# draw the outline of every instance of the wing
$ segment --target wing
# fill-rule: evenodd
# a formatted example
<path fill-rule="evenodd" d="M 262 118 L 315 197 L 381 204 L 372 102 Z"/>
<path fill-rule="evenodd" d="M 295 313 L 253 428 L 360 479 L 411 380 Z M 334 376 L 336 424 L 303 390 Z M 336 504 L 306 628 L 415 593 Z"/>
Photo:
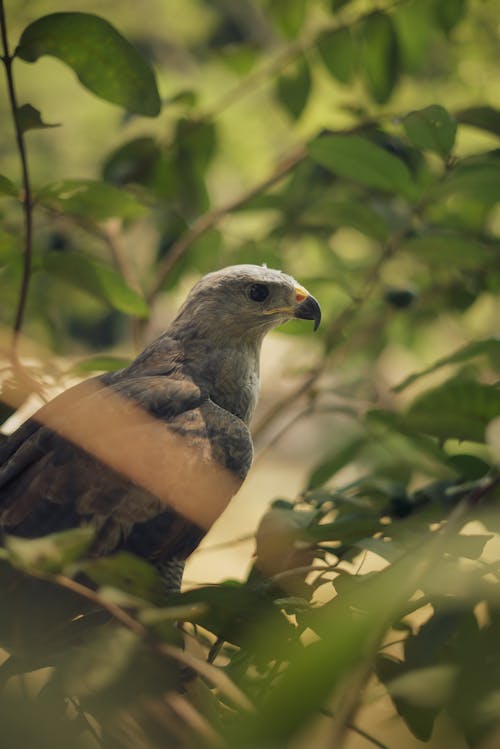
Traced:
<path fill-rule="evenodd" d="M 119 379 L 108 384 L 98 379 L 90 380 L 67 391 L 43 408 L 0 445 L 0 523 L 7 533 L 32 537 L 89 523 L 98 529 L 93 554 L 103 554 L 119 549 L 131 550 L 160 566 L 172 558 L 186 559 L 241 485 L 252 462 L 252 446 L 249 431 L 241 420 L 210 401 L 189 379 L 160 376 L 138 376 Z"/>

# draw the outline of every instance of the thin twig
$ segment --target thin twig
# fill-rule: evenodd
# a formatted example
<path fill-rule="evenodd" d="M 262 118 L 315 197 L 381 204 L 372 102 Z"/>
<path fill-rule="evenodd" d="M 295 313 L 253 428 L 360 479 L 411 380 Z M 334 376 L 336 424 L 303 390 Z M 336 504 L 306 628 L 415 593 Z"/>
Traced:
<path fill-rule="evenodd" d="M 23 251 L 24 259 L 20 293 L 13 327 L 12 346 L 11 353 L 13 361 L 17 362 L 17 348 L 20 332 L 23 324 L 31 275 L 32 261 L 33 221 L 32 213 L 33 205 L 26 150 L 23 132 L 19 120 L 17 99 L 12 70 L 14 55 L 10 55 L 8 40 L 6 19 L 3 0 L 0 0 L 0 33 L 2 41 L 3 53 L 2 59 L 5 69 L 7 81 L 8 95 L 21 167 L 23 193 L 21 201 L 24 215 L 24 247 Z"/>
<path fill-rule="evenodd" d="M 102 738 L 92 723 L 79 702 L 78 699 L 72 696 L 68 696 L 68 700 L 73 706 L 81 720 L 85 724 L 87 729 L 94 739 L 101 748 L 103 746 L 103 742 Z"/>
<path fill-rule="evenodd" d="M 108 246 L 112 260 L 115 266 L 128 286 L 142 296 L 142 290 L 136 276 L 131 267 L 121 242 L 121 233 L 122 221 L 119 219 L 110 219 L 99 227 L 97 234 Z"/>
<path fill-rule="evenodd" d="M 490 492 L 496 489 L 500 484 L 500 476 L 494 476 L 487 486 L 483 486 L 464 497 L 455 507 L 439 529 L 434 532 L 430 542 L 426 539 L 423 543 L 418 545 L 423 553 L 424 544 L 427 547 L 424 554 L 420 553 L 420 560 L 415 563 L 413 569 L 406 582 L 402 594 L 405 595 L 411 588 L 416 589 L 423 577 L 429 573 L 441 556 L 444 545 L 452 535 L 458 533 L 465 522 L 470 509 L 475 507 Z M 332 746 L 341 747 L 346 732 L 352 725 L 360 704 L 363 690 L 372 672 L 372 660 L 378 648 L 383 632 L 381 626 L 373 631 L 366 658 L 353 673 L 348 687 L 343 694 L 336 711 L 332 734 Z M 417 547 L 408 552 L 414 555 L 418 551 Z M 388 617 L 386 623 L 388 625 L 395 610 Z"/>
<path fill-rule="evenodd" d="M 354 724 L 350 723 L 348 727 L 350 730 L 356 733 L 380 749 L 389 749 L 389 747 L 385 744 L 365 731 Z M 336 718 L 333 712 L 326 709 L 322 708 L 318 711 L 327 717 Z"/>
<path fill-rule="evenodd" d="M 381 270 L 388 261 L 392 258 L 409 231 L 416 216 L 420 214 L 424 206 L 424 200 L 414 207 L 405 223 L 389 238 L 376 261 L 371 267 L 363 281 L 361 288 L 354 300 L 338 317 L 331 321 L 325 333 L 326 349 L 317 365 L 298 386 L 282 399 L 278 400 L 252 431 L 254 440 L 259 439 L 273 421 L 293 403 L 300 398 L 311 392 L 330 362 L 330 352 L 337 344 L 346 326 L 352 323 L 372 296 L 379 283 Z"/>
<path fill-rule="evenodd" d="M 123 609 L 102 597 L 94 590 L 62 574 L 57 574 L 48 578 L 57 585 L 74 593 L 90 601 L 108 613 L 117 621 L 143 641 L 155 652 L 162 657 L 171 658 L 192 669 L 210 681 L 223 693 L 243 710 L 252 711 L 252 705 L 246 696 L 223 671 L 177 647 L 158 641 L 147 627 L 134 618 Z M 46 579 L 43 575 L 37 575 L 42 579 Z"/>
<path fill-rule="evenodd" d="M 182 258 L 195 241 L 217 225 L 229 214 L 245 205 L 257 196 L 278 182 L 306 157 L 306 149 L 302 146 L 278 165 L 272 174 L 236 199 L 199 217 L 187 231 L 173 244 L 168 253 L 159 264 L 155 276 L 154 284 L 145 298 L 150 305 L 161 290 L 169 274 L 178 261 Z"/>

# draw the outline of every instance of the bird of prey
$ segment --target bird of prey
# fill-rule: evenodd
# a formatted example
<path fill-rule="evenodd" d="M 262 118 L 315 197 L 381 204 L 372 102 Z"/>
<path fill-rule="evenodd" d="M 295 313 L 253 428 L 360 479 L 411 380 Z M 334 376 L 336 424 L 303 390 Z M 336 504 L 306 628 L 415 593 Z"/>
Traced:
<path fill-rule="evenodd" d="M 86 525 L 95 529 L 95 538 L 89 554 L 97 556 L 123 550 L 138 554 L 158 568 L 170 590 L 179 589 L 184 562 L 241 485 L 251 465 L 253 451 L 249 425 L 258 397 L 260 348 L 265 333 L 292 318 L 311 319 L 317 329 L 321 314 L 318 302 L 290 276 L 282 272 L 250 264 L 231 266 L 206 275 L 195 285 L 169 328 L 124 369 L 87 380 L 56 397 L 0 444 L 0 528 L 7 534 L 28 538 Z"/>

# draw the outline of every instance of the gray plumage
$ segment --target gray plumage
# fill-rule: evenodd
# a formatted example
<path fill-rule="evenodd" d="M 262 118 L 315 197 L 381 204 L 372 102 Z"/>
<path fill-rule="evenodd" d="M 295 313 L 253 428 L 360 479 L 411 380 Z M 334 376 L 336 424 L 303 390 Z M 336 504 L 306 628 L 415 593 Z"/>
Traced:
<path fill-rule="evenodd" d="M 167 331 L 146 348 L 128 368 L 91 379 L 70 389 L 45 406 L 0 445 L 0 525 L 7 534 L 32 537 L 90 523 L 97 531 L 91 553 L 96 556 L 122 549 L 136 553 L 156 565 L 178 587 L 182 565 L 242 483 L 251 465 L 253 448 L 248 426 L 257 402 L 261 340 L 270 329 L 293 317 L 314 319 L 316 328 L 320 317 L 319 305 L 293 278 L 281 272 L 253 265 L 238 265 L 206 275 L 194 288 Z"/>

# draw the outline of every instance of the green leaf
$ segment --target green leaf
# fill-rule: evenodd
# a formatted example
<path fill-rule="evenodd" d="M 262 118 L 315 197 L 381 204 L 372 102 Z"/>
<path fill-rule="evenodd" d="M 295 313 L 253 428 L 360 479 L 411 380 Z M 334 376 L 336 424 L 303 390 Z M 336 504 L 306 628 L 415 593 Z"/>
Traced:
<path fill-rule="evenodd" d="M 383 104 L 389 100 L 399 77 L 399 49 L 397 36 L 391 17 L 384 12 L 376 11 L 359 24 L 358 35 L 360 46 L 359 60 L 364 81 L 368 92 L 376 103 Z"/>
<path fill-rule="evenodd" d="M 126 314 L 133 315 L 140 318 L 146 318 L 149 313 L 148 306 L 141 296 L 127 286 L 124 280 L 111 268 L 80 253 L 69 253 L 49 252 L 43 258 L 42 270 L 64 280 L 81 290 L 85 291 L 100 300 L 105 301 L 112 307 Z"/>
<path fill-rule="evenodd" d="M 41 17 L 29 25 L 23 32 L 15 54 L 27 62 L 33 62 L 43 55 L 54 56 L 71 67 L 82 84 L 96 95 L 135 113 L 156 117 L 160 113 L 161 104 L 154 74 L 152 70 L 135 48 L 106 20 L 93 14 L 74 12 L 60 12 Z"/>
<path fill-rule="evenodd" d="M 450 456 L 448 461 L 450 465 L 463 480 L 470 481 L 475 481 L 485 476 L 491 469 L 490 464 L 481 459 L 476 456 L 463 453 L 460 453 Z M 488 428 L 485 436 L 488 437 Z"/>
<path fill-rule="evenodd" d="M 416 188 L 406 164 L 393 154 L 363 137 L 356 135 L 323 135 L 311 142 L 308 148 L 310 156 L 317 162 L 339 176 L 358 182 L 372 188 L 377 188 L 385 191 L 398 193 L 410 199 L 416 196 Z"/>
<path fill-rule="evenodd" d="M 414 73 L 419 72 L 425 65 L 428 59 L 428 52 L 429 44 L 433 30 L 433 20 L 428 3 L 417 0 L 415 1 L 398 5 L 392 15 L 398 38 L 402 68 L 405 72 Z"/>
<path fill-rule="evenodd" d="M 348 4 L 352 0 L 329 0 L 330 10 L 331 8 L 332 13 L 336 13 L 339 10 L 344 6 Z"/>
<path fill-rule="evenodd" d="M 70 651 L 58 668 L 57 679 L 65 693 L 74 695 L 80 698 L 87 698 L 103 692 L 123 678 L 136 654 L 139 646 L 139 641 L 136 635 L 122 627 L 103 628 L 81 646 Z"/>
<path fill-rule="evenodd" d="M 384 300 L 391 306 L 396 309 L 407 309 L 414 303 L 417 295 L 415 291 L 411 289 L 398 287 L 391 287 L 384 292 Z"/>
<path fill-rule="evenodd" d="M 140 218 L 148 213 L 148 209 L 130 193 L 113 185 L 103 182 L 88 180 L 65 180 L 42 188 L 36 196 L 39 200 L 66 213 L 74 215 L 97 222 L 116 217 L 126 220 L 132 220 Z"/>
<path fill-rule="evenodd" d="M 431 105 L 423 109 L 411 112 L 402 119 L 403 126 L 409 139 L 418 148 L 424 150 L 430 150 L 439 154 L 442 158 L 446 159 L 454 146 L 457 128 L 457 121 L 440 105 Z"/>
<path fill-rule="evenodd" d="M 14 197 L 18 196 L 19 192 L 15 185 L 8 178 L 3 175 L 0 175 L 0 195 L 5 195 Z"/>
<path fill-rule="evenodd" d="M 500 110 L 487 106 L 469 107 L 459 111 L 455 115 L 456 120 L 460 123 L 470 125 L 479 129 L 498 135 L 500 135 Z"/>
<path fill-rule="evenodd" d="M 317 40 L 316 45 L 319 54 L 325 66 L 332 76 L 342 83 L 347 84 L 351 79 L 356 67 L 356 61 L 354 45 L 351 31 L 347 26 L 330 31 L 326 31 L 320 34 Z"/>
<path fill-rule="evenodd" d="M 493 337 L 485 339 L 472 342 L 459 349 L 452 354 L 439 359 L 433 364 L 420 372 L 410 375 L 394 388 L 394 392 L 400 392 L 414 382 L 424 376 L 435 371 L 444 366 L 452 364 L 462 363 L 470 360 L 478 356 L 487 356 L 492 364 L 500 369 L 500 337 Z"/>
<path fill-rule="evenodd" d="M 440 27 L 446 32 L 451 31 L 465 16 L 467 8 L 467 0 L 434 0 L 436 18 Z"/>
<path fill-rule="evenodd" d="M 268 12 L 276 24 L 287 38 L 295 38 L 302 29 L 306 14 L 307 0 L 271 0 L 267 9 Z"/>
<path fill-rule="evenodd" d="M 17 567 L 27 571 L 42 573 L 57 573 L 62 571 L 70 564 L 81 558 L 89 548 L 95 536 L 95 531 L 89 527 L 82 527 L 48 535 L 40 538 L 30 539 L 6 535 L 4 542 L 8 552 L 10 561 Z"/>
<path fill-rule="evenodd" d="M 415 429 L 442 439 L 454 439 L 483 442 L 486 427 L 490 421 L 500 415 L 500 389 L 493 385 L 488 385 L 458 377 L 448 381 L 438 387 L 423 393 L 412 402 L 404 417 L 405 423 Z"/>
<path fill-rule="evenodd" d="M 500 160 L 498 150 L 475 157 L 471 157 L 462 161 L 448 173 L 447 178 L 436 186 L 433 190 L 437 197 L 452 195 L 458 193 L 477 201 L 481 201 L 488 205 L 492 205 L 500 200 Z"/>
<path fill-rule="evenodd" d="M 121 145 L 108 156 L 102 168 L 103 178 L 108 182 L 120 185 L 130 183 L 148 184 L 153 176 L 155 167 L 161 156 L 161 148 L 154 139 L 149 137 L 138 137 Z"/>
<path fill-rule="evenodd" d="M 107 372 L 116 371 L 130 365 L 131 360 L 123 357 L 97 355 L 83 359 L 72 365 L 70 372 L 77 374 L 84 374 L 98 372 Z"/>
<path fill-rule="evenodd" d="M 464 268 L 477 268 L 489 263 L 495 255 L 496 248 L 459 234 L 448 232 L 430 232 L 409 239 L 402 243 L 401 249 L 412 254 L 416 257 L 424 260 L 431 266 L 451 266 Z"/>
<path fill-rule="evenodd" d="M 486 429 L 486 440 L 492 455 L 493 462 L 498 466 L 500 466 L 500 418 L 497 417 L 489 423 Z"/>
<path fill-rule="evenodd" d="M 342 201 L 337 201 L 325 196 L 325 198 L 317 201 L 300 216 L 300 224 L 309 227 L 336 227 L 349 226 L 370 237 L 382 242 L 388 238 L 389 228 L 383 216 L 366 202 Z"/>
<path fill-rule="evenodd" d="M 361 539 L 372 536 L 382 529 L 379 516 L 367 513 L 360 512 L 349 516 L 344 516 L 330 523 L 319 524 L 308 528 L 307 533 L 311 538 L 318 542 L 331 542 L 336 541 L 344 545 L 358 544 Z"/>
<path fill-rule="evenodd" d="M 101 586 L 110 586 L 134 596 L 150 602 L 161 603 L 165 597 L 165 586 L 157 570 L 145 561 L 129 553 L 119 552 L 110 556 L 91 560 L 79 565 L 79 570 L 83 571 L 91 580 Z"/>
<path fill-rule="evenodd" d="M 30 104 L 25 104 L 17 109 L 17 118 L 21 131 L 24 132 L 34 129 L 43 129 L 59 127 L 59 124 L 48 124 L 43 122 L 39 111 Z"/>
<path fill-rule="evenodd" d="M 308 101 L 311 89 L 311 74 L 309 65 L 305 57 L 301 56 L 295 62 L 287 71 L 278 77 L 276 85 L 276 95 L 279 101 L 293 118 L 296 119 L 301 115 Z"/>
<path fill-rule="evenodd" d="M 333 453 L 329 454 L 325 459 L 314 468 L 309 478 L 307 486 L 307 490 L 313 489 L 322 485 L 351 461 L 356 458 L 366 444 L 366 437 L 356 437 L 340 448 L 335 449 Z"/>
<path fill-rule="evenodd" d="M 491 539 L 495 537 L 494 534 L 458 534 L 448 540 L 444 548 L 445 553 L 456 557 L 464 557 L 469 559 L 476 560 L 480 558 L 486 545 Z"/>

